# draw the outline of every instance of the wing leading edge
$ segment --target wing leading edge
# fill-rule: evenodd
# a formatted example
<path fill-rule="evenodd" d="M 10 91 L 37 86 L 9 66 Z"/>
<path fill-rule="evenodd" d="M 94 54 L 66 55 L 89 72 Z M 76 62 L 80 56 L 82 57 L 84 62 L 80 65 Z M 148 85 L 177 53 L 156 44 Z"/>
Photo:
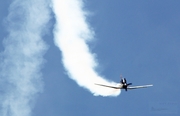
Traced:
<path fill-rule="evenodd" d="M 108 86 L 109 85 L 97 84 L 95 82 L 95 85 L 104 86 L 102 87 L 107 87 L 115 89 L 120 89 L 120 87 Z"/>
<path fill-rule="evenodd" d="M 144 85 L 140 86 L 132 86 L 126 88 L 128 89 L 134 89 L 145 88 L 153 86 L 154 85 Z"/>
<path fill-rule="evenodd" d="M 154 85 L 143 85 L 141 86 L 128 86 L 127 89 L 129 90 L 130 89 L 134 89 L 145 88 L 153 86 Z M 119 87 L 111 86 L 100 84 L 96 84 L 95 82 L 95 85 L 97 85 L 110 88 L 117 89 L 123 89 L 125 88 Z"/>

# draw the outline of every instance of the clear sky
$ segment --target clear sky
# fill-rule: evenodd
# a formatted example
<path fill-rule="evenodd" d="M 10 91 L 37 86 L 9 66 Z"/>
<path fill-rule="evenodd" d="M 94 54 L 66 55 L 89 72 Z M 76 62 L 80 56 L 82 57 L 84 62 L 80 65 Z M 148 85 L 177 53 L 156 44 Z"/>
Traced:
<path fill-rule="evenodd" d="M 42 74 L 41 79 L 43 87 L 43 91 L 39 90 L 36 95 L 35 101 L 32 110 L 31 116 L 95 116 L 107 116 L 111 115 L 116 116 L 130 116 L 134 115 L 141 116 L 179 116 L 180 102 L 180 89 L 179 85 L 180 81 L 180 9 L 180 1 L 176 0 L 162 0 L 164 1 L 149 0 L 84 0 L 84 10 L 88 11 L 90 15 L 87 18 L 88 23 L 95 33 L 94 41 L 88 44 L 91 51 L 96 54 L 98 65 L 97 72 L 102 75 L 107 79 L 112 81 L 119 82 L 121 73 L 130 83 L 131 81 L 134 85 L 153 84 L 154 86 L 146 89 L 130 90 L 126 92 L 122 90 L 120 95 L 116 97 L 107 97 L 95 96 L 88 91 L 88 90 L 81 87 L 67 75 L 62 62 L 62 55 L 60 50 L 55 46 L 53 32 L 55 21 L 54 15 L 52 11 L 50 13 L 50 21 L 46 24 L 43 39 L 46 43 L 47 49 L 44 53 L 43 58 L 45 60 L 40 71 Z M 9 34 L 7 31 L 7 23 L 5 19 L 8 15 L 8 10 L 12 1 L 8 0 L 6 1 L 0 0 L 0 50 L 1 54 L 0 63 L 4 57 L 2 54 L 5 48 L 3 44 Z M 0 94 L 1 105 L 0 107 L 1 113 L 3 108 L 2 101 L 8 93 L 4 92 L 12 83 L 3 81 L 4 76 L 0 75 L 1 90 Z M 16 22 L 18 19 L 11 20 Z M 36 15 L 37 20 L 39 15 Z M 3 68 L 1 64 L 1 70 Z M 10 116 L 10 114 L 5 115 Z"/>

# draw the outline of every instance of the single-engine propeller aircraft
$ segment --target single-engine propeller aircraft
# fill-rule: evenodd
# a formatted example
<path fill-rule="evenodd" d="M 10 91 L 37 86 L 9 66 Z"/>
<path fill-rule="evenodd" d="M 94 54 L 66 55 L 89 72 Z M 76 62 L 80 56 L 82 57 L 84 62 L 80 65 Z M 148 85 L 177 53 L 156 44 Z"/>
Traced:
<path fill-rule="evenodd" d="M 136 86 L 128 86 L 133 84 L 131 83 L 127 83 L 126 78 L 122 78 L 122 76 L 120 76 L 121 78 L 120 84 L 119 84 L 116 86 L 112 86 L 100 84 L 95 83 L 95 85 L 97 85 L 110 88 L 117 89 L 125 89 L 125 91 L 130 90 L 128 89 L 133 89 L 146 88 L 154 85 L 150 84 L 152 85 L 148 85 Z"/>

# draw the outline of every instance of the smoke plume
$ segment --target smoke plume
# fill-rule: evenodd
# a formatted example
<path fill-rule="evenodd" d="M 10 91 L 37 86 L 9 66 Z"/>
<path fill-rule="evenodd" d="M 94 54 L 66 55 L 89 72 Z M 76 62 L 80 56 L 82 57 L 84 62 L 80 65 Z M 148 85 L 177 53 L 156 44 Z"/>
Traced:
<path fill-rule="evenodd" d="M 92 40 L 94 37 L 93 38 L 94 33 L 93 32 L 89 26 L 87 21 L 86 20 L 88 13 L 84 11 L 83 2 L 82 0 L 53 0 L 53 9 L 55 14 L 56 22 L 56 26 L 54 32 L 55 40 L 55 44 L 58 46 L 62 53 L 62 57 L 63 57 L 62 61 L 67 72 L 70 78 L 74 80 L 78 83 L 78 85 L 87 89 L 92 93 L 95 95 L 108 96 L 115 96 L 119 95 L 120 91 L 121 90 L 115 90 L 108 88 L 104 87 L 100 87 L 94 84 L 95 83 L 105 84 L 110 85 L 116 85 L 116 83 L 112 82 L 110 82 L 99 76 L 95 69 L 97 67 L 97 63 L 94 56 L 88 47 L 87 42 Z"/>
<path fill-rule="evenodd" d="M 0 55 L 0 90 L 1 94 L 0 99 L 0 116 L 31 116 L 31 111 L 33 107 L 34 101 L 39 92 L 41 92 L 43 88 L 42 84 L 41 75 L 40 71 L 43 63 L 44 63 L 43 56 L 46 50 L 47 50 L 47 46 L 42 39 L 42 36 L 45 34 L 43 29 L 48 27 L 44 26 L 48 23 L 50 17 L 49 14 L 49 8 L 48 4 L 50 4 L 45 0 L 14 0 L 11 4 L 9 8 L 9 13 L 5 21 L 6 28 L 9 35 L 3 40 L 4 50 Z"/>

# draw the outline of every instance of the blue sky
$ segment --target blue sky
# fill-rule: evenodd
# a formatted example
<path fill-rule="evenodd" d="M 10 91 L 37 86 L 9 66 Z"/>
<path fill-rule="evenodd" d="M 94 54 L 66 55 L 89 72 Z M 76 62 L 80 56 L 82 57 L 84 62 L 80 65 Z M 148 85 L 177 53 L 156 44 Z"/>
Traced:
<path fill-rule="evenodd" d="M 109 80 L 119 82 L 120 73 L 126 78 L 128 82 L 132 82 L 134 85 L 149 84 L 153 84 L 154 86 L 150 88 L 130 91 L 126 92 L 122 90 L 120 95 L 116 97 L 100 97 L 102 96 L 95 97 L 87 90 L 77 85 L 73 80 L 69 78 L 65 71 L 64 67 L 61 61 L 62 58 L 61 53 L 58 48 L 54 44 L 53 35 L 53 31 L 55 20 L 52 13 L 50 23 L 48 23 L 49 29 L 43 39 L 49 47 L 44 56 L 45 62 L 41 71 L 42 73 L 42 78 L 44 86 L 42 93 L 38 94 L 34 107 L 32 110 L 32 116 L 61 116 L 59 115 L 67 116 L 82 115 L 91 116 L 93 115 L 98 116 L 102 115 L 107 116 L 111 115 L 118 116 L 125 115 L 129 116 L 133 115 L 160 116 L 168 116 L 170 115 L 179 116 L 180 100 L 179 102 L 180 92 L 179 84 L 180 82 L 180 38 L 180 12 L 180 2 L 176 0 L 171 1 L 167 0 L 162 1 L 148 0 L 140 0 L 136 1 L 132 0 L 120 0 L 122 1 L 114 0 L 99 0 L 98 2 L 94 0 L 87 0 L 84 2 L 85 6 L 85 10 L 89 11 L 91 15 L 87 19 L 90 25 L 93 29 L 95 33 L 95 41 L 88 44 L 92 52 L 96 54 L 99 65 L 97 69 L 98 73 L 102 75 Z M 8 14 L 8 8 L 12 1 L 4 1 L 0 0 L 0 49 L 3 53 L 4 48 L 2 44 L 3 40 L 7 38 L 6 26 L 3 20 Z"/>

